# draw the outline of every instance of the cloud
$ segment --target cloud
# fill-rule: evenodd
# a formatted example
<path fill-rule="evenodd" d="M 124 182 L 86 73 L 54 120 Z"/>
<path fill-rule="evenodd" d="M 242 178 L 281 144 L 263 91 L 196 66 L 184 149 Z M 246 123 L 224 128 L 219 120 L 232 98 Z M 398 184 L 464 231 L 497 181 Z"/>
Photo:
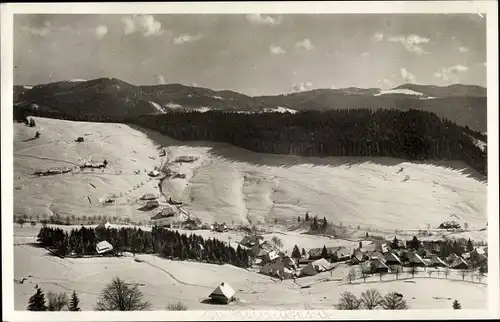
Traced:
<path fill-rule="evenodd" d="M 392 88 L 394 86 L 392 82 L 388 79 L 383 79 L 382 81 L 378 80 L 377 83 L 383 88 Z"/>
<path fill-rule="evenodd" d="M 433 76 L 440 79 L 444 81 L 448 81 L 457 82 L 459 81 L 459 74 L 461 73 L 465 73 L 470 69 L 466 66 L 462 65 L 458 64 L 460 65 L 455 65 L 450 67 L 444 68 L 443 68 L 439 71 L 434 73 Z"/>
<path fill-rule="evenodd" d="M 407 36 L 388 37 L 390 38 L 386 39 L 390 42 L 393 42 L 400 43 L 404 46 L 407 51 L 415 53 L 420 55 L 423 54 L 428 54 L 429 52 L 423 49 L 421 45 L 427 43 L 431 40 L 428 38 L 422 37 L 418 35 L 414 34 L 411 35 Z"/>
<path fill-rule="evenodd" d="M 194 42 L 199 40 L 202 39 L 202 34 L 193 35 L 187 34 L 183 34 L 173 39 L 173 43 L 177 45 L 183 44 L 185 43 Z"/>
<path fill-rule="evenodd" d="M 100 39 L 101 39 L 107 34 L 108 30 L 107 26 L 103 25 L 100 25 L 96 27 L 95 32 L 97 38 Z"/>
<path fill-rule="evenodd" d="M 464 53 L 469 51 L 469 49 L 465 47 L 462 46 L 458 48 L 459 52 Z"/>
<path fill-rule="evenodd" d="M 363 52 L 361 55 L 362 58 L 365 59 L 369 57 L 370 55 L 370 53 L 368 52 Z"/>
<path fill-rule="evenodd" d="M 279 46 L 272 45 L 269 47 L 270 53 L 271 53 L 275 55 L 285 54 L 287 52 L 283 48 Z"/>
<path fill-rule="evenodd" d="M 134 15 L 132 16 L 124 16 L 121 20 L 124 25 L 124 33 L 127 35 L 132 34 L 137 32 L 142 34 L 144 37 L 155 36 L 159 36 L 163 34 L 162 26 L 160 22 L 154 19 L 153 15 Z"/>
<path fill-rule="evenodd" d="M 378 42 L 383 40 L 384 38 L 384 34 L 380 32 L 378 32 L 374 34 L 373 39 L 374 40 Z"/>
<path fill-rule="evenodd" d="M 22 27 L 22 30 L 25 31 L 30 34 L 36 36 L 41 37 L 43 38 L 51 33 L 58 31 L 66 31 L 72 29 L 68 26 L 55 26 L 51 25 L 50 21 L 46 20 L 45 19 L 42 26 L 38 26 L 36 27 L 32 26 L 28 27 Z"/>
<path fill-rule="evenodd" d="M 416 81 L 416 77 L 405 69 L 406 68 L 401 68 L 400 70 L 400 74 L 403 80 L 408 83 L 415 83 Z"/>
<path fill-rule="evenodd" d="M 304 49 L 302 50 L 309 51 L 314 50 L 315 47 L 314 46 L 310 40 L 306 38 L 300 41 L 296 42 L 295 47 L 299 49 Z"/>
<path fill-rule="evenodd" d="M 246 16 L 246 18 L 250 23 L 258 25 L 268 25 L 272 26 L 279 25 L 281 22 L 281 18 L 279 15 L 276 19 L 268 15 L 258 14 L 250 14 Z"/>
<path fill-rule="evenodd" d="M 165 79 L 163 75 L 159 74 L 158 74 L 155 76 L 157 84 L 163 85 L 164 83 L 165 85 Z"/>
<path fill-rule="evenodd" d="M 312 87 L 312 83 L 308 81 L 306 82 L 302 82 L 298 84 L 296 84 L 292 86 L 292 92 L 300 92 L 310 90 Z"/>

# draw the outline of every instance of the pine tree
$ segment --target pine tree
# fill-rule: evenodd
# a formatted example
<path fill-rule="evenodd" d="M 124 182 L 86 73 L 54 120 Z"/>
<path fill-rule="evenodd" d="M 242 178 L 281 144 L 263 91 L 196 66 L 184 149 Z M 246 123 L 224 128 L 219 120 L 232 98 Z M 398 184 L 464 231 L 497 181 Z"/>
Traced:
<path fill-rule="evenodd" d="M 298 248 L 296 244 L 293 248 L 292 254 L 292 258 L 300 258 L 300 253 L 299 246 Z"/>
<path fill-rule="evenodd" d="M 323 224 L 322 229 L 325 230 L 327 226 L 327 221 L 325 216 L 323 219 Z"/>
<path fill-rule="evenodd" d="M 301 251 L 302 256 L 306 256 L 306 253 L 304 248 L 302 248 L 302 253 Z"/>
<path fill-rule="evenodd" d="M 297 219 L 297 220 L 299 224 L 301 220 L 299 215 Z"/>
<path fill-rule="evenodd" d="M 70 300 L 69 307 L 69 311 L 81 311 L 80 307 L 79 306 L 79 299 L 76 292 L 74 291 L 73 290 L 72 296 Z"/>
<path fill-rule="evenodd" d="M 394 249 L 398 249 L 399 247 L 399 242 L 397 238 L 395 236 L 391 244 L 391 248 Z"/>
<path fill-rule="evenodd" d="M 326 258 L 330 257 L 329 256 L 326 246 L 324 245 L 321 253 L 321 257 L 326 259 Z"/>
<path fill-rule="evenodd" d="M 47 307 L 45 303 L 45 296 L 42 290 L 42 289 L 37 287 L 37 290 L 35 294 L 30 297 L 29 302 L 27 309 L 27 310 L 32 311 L 47 311 Z"/>
<path fill-rule="evenodd" d="M 310 220 L 308 212 L 306 212 L 305 216 L 305 220 L 306 222 Z"/>
<path fill-rule="evenodd" d="M 453 309 L 458 310 L 456 309 L 461 309 L 461 304 L 457 301 L 459 300 L 454 300 L 453 305 Z"/>
<path fill-rule="evenodd" d="M 473 245 L 469 237 L 467 244 L 467 250 L 468 252 L 472 252 L 474 249 Z"/>

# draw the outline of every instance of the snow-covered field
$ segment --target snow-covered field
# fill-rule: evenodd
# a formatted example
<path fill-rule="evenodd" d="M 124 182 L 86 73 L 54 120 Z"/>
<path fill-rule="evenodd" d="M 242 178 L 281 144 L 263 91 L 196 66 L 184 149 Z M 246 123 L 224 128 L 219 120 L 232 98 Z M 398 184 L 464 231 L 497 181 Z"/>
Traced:
<path fill-rule="evenodd" d="M 181 262 L 168 260 L 149 255 L 137 255 L 144 262 L 136 262 L 131 257 L 113 258 L 62 259 L 49 255 L 45 249 L 25 244 L 35 235 L 37 230 L 30 227 L 14 227 L 14 279 L 28 278 L 23 284 L 14 283 L 15 310 L 24 310 L 37 284 L 46 292 L 51 291 L 78 292 L 83 310 L 93 309 L 101 289 L 115 277 L 119 277 L 130 283 L 137 283 L 147 300 L 151 302 L 154 310 L 163 310 L 168 303 L 180 300 L 186 304 L 190 310 L 227 310 L 333 309 L 343 291 L 349 291 L 358 296 L 367 289 L 374 288 L 384 294 L 392 291 L 401 292 L 412 309 L 451 309 L 452 300 L 458 299 L 464 309 L 485 308 L 487 304 L 487 292 L 486 277 L 481 284 L 471 282 L 469 278 L 464 281 L 454 272 L 446 280 L 442 274 L 438 279 L 436 272 L 430 279 L 425 272 L 420 272 L 414 280 L 402 274 L 396 282 L 394 275 L 384 276 L 381 283 L 378 276 L 369 277 L 366 283 L 359 279 L 350 285 L 343 280 L 350 267 L 340 263 L 332 272 L 321 273 L 315 276 L 297 279 L 295 284 L 292 279 L 281 282 L 273 278 L 229 265 L 216 265 L 192 262 Z M 222 280 L 230 284 L 236 291 L 237 302 L 226 306 L 217 306 L 201 303 Z M 311 288 L 300 288 L 309 284 Z"/>
<path fill-rule="evenodd" d="M 36 129 L 19 124 L 14 125 L 14 158 L 15 214 L 40 215 L 56 212 L 63 216 L 102 215 L 124 217 L 137 221 L 149 219 L 152 213 L 139 210 L 143 204 L 138 200 L 143 193 L 152 192 L 158 194 L 158 180 L 149 177 L 148 172 L 163 163 L 157 149 L 163 145 L 167 150 L 166 162 L 172 170 L 186 175 L 186 179 L 178 178 L 164 181 L 163 190 L 174 199 L 186 202 L 185 210 L 206 222 L 225 222 L 231 225 L 271 222 L 292 222 L 307 212 L 312 215 L 346 227 L 377 230 L 394 235 L 394 230 L 427 229 L 428 225 L 435 227 L 452 216 L 462 224 L 468 223 L 470 230 L 476 231 L 484 227 L 487 221 L 486 198 L 487 184 L 476 179 L 474 172 L 462 163 L 420 164 L 387 158 L 371 159 L 330 157 L 320 158 L 259 154 L 225 144 L 198 142 L 182 143 L 152 131 L 135 129 L 127 125 L 74 122 L 40 118 L 34 118 L 43 135 L 39 139 L 31 140 Z M 54 176 L 40 177 L 31 175 L 35 170 L 56 167 L 76 167 L 88 159 L 97 160 L 105 158 L 109 162 L 108 169 L 92 171 L 88 170 Z M 195 156 L 199 159 L 191 163 L 172 163 L 178 156 Z M 101 205 L 98 199 L 115 195 L 116 201 L 113 205 Z M 86 139 L 82 144 L 74 141 L 79 135 Z"/>

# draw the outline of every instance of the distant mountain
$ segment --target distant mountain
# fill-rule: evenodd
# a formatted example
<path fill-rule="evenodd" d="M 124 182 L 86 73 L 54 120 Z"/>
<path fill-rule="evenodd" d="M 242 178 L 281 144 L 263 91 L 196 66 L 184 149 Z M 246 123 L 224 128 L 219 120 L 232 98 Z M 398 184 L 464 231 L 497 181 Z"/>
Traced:
<path fill-rule="evenodd" d="M 34 86 L 14 86 L 14 99 L 16 106 L 34 106 L 40 110 L 80 115 L 101 115 L 119 117 L 127 117 L 150 114 L 163 114 L 175 111 L 196 111 L 203 112 L 214 110 L 245 113 L 286 112 L 294 113 L 298 111 L 350 109 L 364 108 L 373 109 L 392 109 L 407 110 L 411 108 L 433 112 L 456 123 L 486 133 L 486 89 L 480 86 L 462 85 L 458 84 L 445 87 L 423 85 L 405 84 L 389 90 L 374 88 L 365 89 L 353 87 L 338 89 L 319 89 L 282 95 L 252 97 L 228 90 L 218 91 L 200 87 L 195 87 L 176 84 L 145 86 L 136 86 L 114 78 L 101 78 L 92 80 L 72 80 Z"/>

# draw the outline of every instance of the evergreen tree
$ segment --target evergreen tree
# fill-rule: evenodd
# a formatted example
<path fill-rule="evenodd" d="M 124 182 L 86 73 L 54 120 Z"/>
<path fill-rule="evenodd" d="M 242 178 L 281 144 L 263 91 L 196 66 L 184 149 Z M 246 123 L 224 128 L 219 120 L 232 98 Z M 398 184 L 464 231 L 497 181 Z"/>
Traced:
<path fill-rule="evenodd" d="M 81 311 L 80 307 L 79 306 L 79 302 L 80 302 L 76 292 L 74 291 L 73 290 L 72 296 L 70 300 L 69 307 L 69 311 Z"/>
<path fill-rule="evenodd" d="M 467 244 L 467 250 L 468 252 L 472 252 L 474 249 L 473 245 L 469 237 Z"/>
<path fill-rule="evenodd" d="M 301 256 L 301 254 L 299 249 L 297 245 L 295 245 L 292 252 L 292 258 L 299 259 Z"/>
<path fill-rule="evenodd" d="M 323 223 L 322 230 L 324 231 L 325 230 L 327 226 L 327 221 L 325 216 L 323 219 Z"/>
<path fill-rule="evenodd" d="M 327 259 L 329 256 L 326 246 L 324 245 L 321 253 L 321 257 Z"/>
<path fill-rule="evenodd" d="M 398 249 L 399 247 L 399 242 L 397 238 L 395 236 L 394 238 L 390 246 L 391 246 L 392 249 Z"/>
<path fill-rule="evenodd" d="M 416 236 L 413 236 L 412 240 L 410 245 L 412 246 L 410 247 L 416 250 L 420 247 L 420 242 Z"/>
<path fill-rule="evenodd" d="M 306 222 L 310 220 L 308 212 L 306 212 L 305 216 L 305 220 Z"/>
<path fill-rule="evenodd" d="M 365 237 L 367 240 L 369 237 L 369 236 L 368 232 L 366 232 Z"/>
<path fill-rule="evenodd" d="M 297 220 L 299 224 L 301 220 L 299 215 L 297 219 Z"/>
<path fill-rule="evenodd" d="M 45 296 L 42 290 L 42 289 L 37 287 L 35 294 L 30 297 L 28 305 L 27 310 L 32 311 L 47 311 L 47 307 L 45 303 Z"/>
<path fill-rule="evenodd" d="M 311 225 L 311 230 L 314 231 L 318 231 L 319 225 L 318 227 L 318 223 L 316 217 L 314 217 L 312 222 Z"/>
<path fill-rule="evenodd" d="M 302 256 L 306 256 L 306 253 L 304 248 L 302 248 L 302 253 L 301 251 Z"/>
<path fill-rule="evenodd" d="M 451 305 L 453 305 L 453 309 L 457 310 L 460 309 L 461 309 L 461 304 L 457 301 L 459 300 L 454 300 L 453 304 Z"/>

